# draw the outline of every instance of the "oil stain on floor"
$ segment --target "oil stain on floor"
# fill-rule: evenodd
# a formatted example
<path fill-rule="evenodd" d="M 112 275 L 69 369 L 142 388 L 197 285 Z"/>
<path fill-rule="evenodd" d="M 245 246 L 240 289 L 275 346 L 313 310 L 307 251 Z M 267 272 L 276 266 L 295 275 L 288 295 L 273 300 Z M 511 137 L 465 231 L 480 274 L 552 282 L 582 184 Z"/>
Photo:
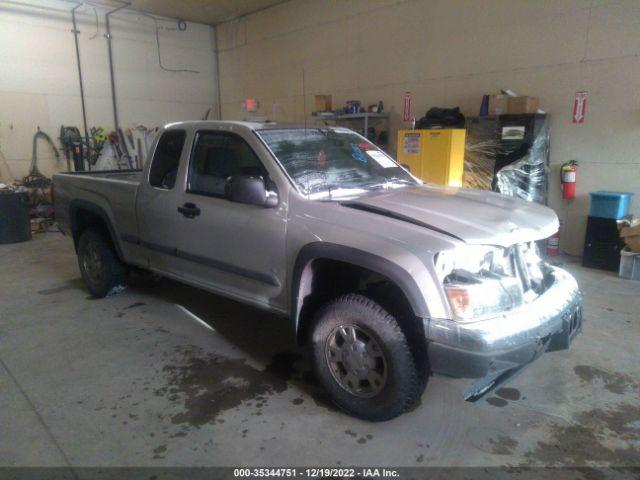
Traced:
<path fill-rule="evenodd" d="M 515 450 L 518 445 L 518 442 L 512 438 L 506 435 L 499 435 L 495 438 L 490 438 L 488 442 L 492 445 L 491 453 L 498 455 L 509 455 L 513 454 Z"/>
<path fill-rule="evenodd" d="M 574 368 L 574 373 L 579 376 L 582 381 L 586 383 L 591 383 L 595 380 L 599 380 L 604 386 L 604 388 L 613 393 L 622 395 L 627 391 L 632 389 L 636 390 L 640 390 L 640 384 L 628 375 L 608 371 L 594 366 L 584 365 L 579 365 Z"/>
<path fill-rule="evenodd" d="M 495 391 L 496 396 L 487 397 L 486 402 L 493 406 L 498 407 L 503 407 L 508 405 L 508 400 L 517 401 L 521 399 L 521 394 L 519 390 L 515 388 L 501 388 Z"/>
<path fill-rule="evenodd" d="M 486 402 L 493 406 L 498 407 L 503 407 L 507 405 L 509 403 L 505 399 L 497 397 L 487 397 Z"/>
<path fill-rule="evenodd" d="M 259 407 L 267 395 L 282 392 L 288 388 L 286 379 L 267 371 L 261 371 L 247 364 L 244 359 L 234 359 L 212 354 L 204 355 L 192 347 L 183 350 L 184 363 L 176 365 L 166 365 L 163 370 L 168 380 L 168 387 L 157 391 L 157 395 L 173 394 L 176 401 L 184 402 L 184 411 L 173 416 L 171 422 L 196 427 L 213 422 L 220 413 L 239 406 L 244 402 L 257 399 Z"/>
<path fill-rule="evenodd" d="M 518 441 L 511 437 L 507 432 L 493 428 L 482 427 L 475 427 L 467 430 L 467 437 L 470 441 L 472 445 L 481 451 L 495 455 L 511 455 L 515 453 L 518 447 Z"/>
<path fill-rule="evenodd" d="M 613 465 L 617 467 L 636 466 L 640 463 L 640 449 L 630 443 L 623 447 L 610 447 L 606 445 L 607 436 L 599 429 L 580 424 L 566 425 L 552 424 L 550 432 L 550 441 L 538 442 L 537 448 L 526 454 L 527 458 L 537 463 L 548 465 L 584 465 L 590 463 Z"/>
<path fill-rule="evenodd" d="M 275 354 L 264 370 L 256 369 L 241 358 L 229 358 L 221 355 L 206 353 L 194 346 L 176 347 L 176 352 L 182 361 L 167 365 L 163 369 L 167 382 L 166 386 L 156 390 L 156 395 L 162 396 L 169 395 L 170 400 L 183 404 L 184 410 L 171 416 L 172 424 L 194 427 L 198 427 L 214 422 L 221 413 L 237 407 L 246 402 L 256 408 L 255 415 L 262 416 L 262 408 L 267 405 L 270 396 L 284 392 L 291 385 L 304 391 L 312 397 L 317 405 L 327 408 L 332 408 L 323 396 L 311 372 L 297 366 L 302 356 L 298 354 L 287 352 Z M 294 405 L 301 405 L 302 401 L 294 401 Z"/>
<path fill-rule="evenodd" d="M 515 401 L 520 400 L 521 394 L 519 390 L 515 388 L 511 388 L 507 387 L 508 388 L 501 388 L 496 391 L 496 395 L 506 400 L 510 400 Z"/>
<path fill-rule="evenodd" d="M 549 440 L 538 442 L 537 447 L 525 455 L 530 461 L 547 465 L 570 465 L 600 464 L 621 467 L 631 467 L 640 465 L 640 404 L 620 403 L 577 413 L 573 417 L 573 421 L 570 425 L 554 423 L 550 426 Z M 629 376 L 604 370 L 597 367 L 581 365 L 574 368 L 574 372 L 585 382 L 591 383 L 596 380 L 602 383 L 607 390 L 614 394 L 621 395 L 628 391 L 638 391 L 638 384 Z"/>

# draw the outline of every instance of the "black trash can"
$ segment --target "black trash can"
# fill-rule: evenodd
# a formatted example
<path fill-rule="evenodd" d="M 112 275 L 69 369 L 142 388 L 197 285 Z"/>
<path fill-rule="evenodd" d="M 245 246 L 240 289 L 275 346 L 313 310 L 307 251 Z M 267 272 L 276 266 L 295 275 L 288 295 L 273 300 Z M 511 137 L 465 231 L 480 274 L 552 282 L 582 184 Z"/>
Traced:
<path fill-rule="evenodd" d="M 0 244 L 16 243 L 26 241 L 31 239 L 31 230 L 29 212 L 29 201 L 27 193 L 4 192 L 0 192 Z"/>

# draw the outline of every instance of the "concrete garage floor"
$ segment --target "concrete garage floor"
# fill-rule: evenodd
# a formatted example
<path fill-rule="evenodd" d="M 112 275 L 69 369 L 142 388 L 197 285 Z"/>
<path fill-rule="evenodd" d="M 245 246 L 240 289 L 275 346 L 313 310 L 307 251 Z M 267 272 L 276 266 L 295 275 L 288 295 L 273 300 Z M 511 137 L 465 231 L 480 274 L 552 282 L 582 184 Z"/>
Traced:
<path fill-rule="evenodd" d="M 378 424 L 359 421 L 331 408 L 308 374 L 308 363 L 290 343 L 286 321 L 214 295 L 167 280 L 155 284 L 138 280 L 123 294 L 100 300 L 91 300 L 81 281 L 71 241 L 56 232 L 36 236 L 32 242 L 0 246 L 0 466 L 235 466 L 239 465 L 520 466 L 640 466 L 640 283 L 622 280 L 614 275 L 569 263 L 565 266 L 576 275 L 585 294 L 585 327 L 569 351 L 546 354 L 502 391 L 471 405 L 460 398 L 468 381 L 432 377 L 419 408 L 392 421 Z M 213 330 L 196 321 L 187 311 L 204 320 Z"/>

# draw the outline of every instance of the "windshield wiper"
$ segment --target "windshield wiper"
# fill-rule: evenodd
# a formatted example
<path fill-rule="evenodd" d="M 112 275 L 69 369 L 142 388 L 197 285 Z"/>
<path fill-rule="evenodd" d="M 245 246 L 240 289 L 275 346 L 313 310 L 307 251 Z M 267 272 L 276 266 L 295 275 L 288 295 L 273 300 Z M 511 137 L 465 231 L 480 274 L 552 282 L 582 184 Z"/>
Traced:
<path fill-rule="evenodd" d="M 332 189 L 339 188 L 334 184 L 325 183 L 320 185 L 314 185 L 311 189 L 307 189 L 305 193 L 307 197 L 326 195 L 330 200 L 332 197 Z"/>
<path fill-rule="evenodd" d="M 412 184 L 416 184 L 415 183 L 413 180 L 401 178 L 399 177 L 391 177 L 393 178 L 387 180 L 389 181 L 387 182 L 394 183 Z"/>
<path fill-rule="evenodd" d="M 364 187 L 337 187 L 333 184 L 330 190 L 329 188 L 313 193 L 307 193 L 307 198 L 311 199 L 329 201 L 353 197 L 359 196 L 366 193 L 367 189 Z"/>
<path fill-rule="evenodd" d="M 415 183 L 411 181 L 404 179 L 398 178 L 394 178 L 380 183 L 362 186 L 370 191 L 371 190 L 389 188 L 390 186 L 397 185 L 414 185 Z"/>

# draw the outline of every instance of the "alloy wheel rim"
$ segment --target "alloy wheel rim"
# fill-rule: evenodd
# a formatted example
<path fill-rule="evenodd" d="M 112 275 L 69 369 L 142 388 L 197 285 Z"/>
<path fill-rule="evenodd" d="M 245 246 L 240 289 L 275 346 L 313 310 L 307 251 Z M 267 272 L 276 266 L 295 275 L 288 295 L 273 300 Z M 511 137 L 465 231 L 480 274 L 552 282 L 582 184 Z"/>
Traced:
<path fill-rule="evenodd" d="M 103 264 L 101 256 L 96 247 L 92 245 L 87 245 L 83 259 L 83 267 L 91 283 L 96 284 L 100 283 L 103 275 Z"/>
<path fill-rule="evenodd" d="M 352 325 L 340 325 L 332 330 L 326 340 L 325 349 L 326 360 L 332 375 L 338 384 L 345 390 L 351 394 L 359 397 L 368 398 L 375 396 L 383 390 L 387 380 L 387 363 L 383 352 L 378 343 L 370 332 L 360 326 Z"/>

